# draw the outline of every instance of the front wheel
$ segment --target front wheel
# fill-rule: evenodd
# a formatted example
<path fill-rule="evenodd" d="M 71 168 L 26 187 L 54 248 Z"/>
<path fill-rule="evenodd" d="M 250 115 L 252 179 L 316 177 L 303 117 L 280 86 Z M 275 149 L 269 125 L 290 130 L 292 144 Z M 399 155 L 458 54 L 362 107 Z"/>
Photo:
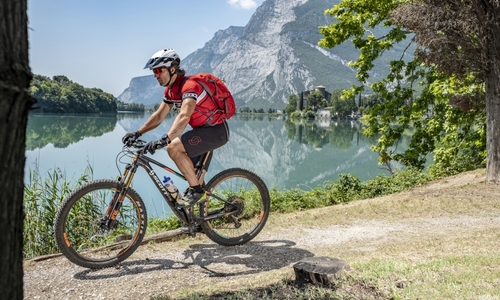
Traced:
<path fill-rule="evenodd" d="M 54 225 L 55 239 L 62 253 L 72 262 L 83 267 L 94 269 L 105 268 L 115 265 L 127 258 L 135 251 L 140 244 L 144 236 L 147 223 L 147 214 L 143 201 L 136 191 L 129 188 L 125 195 L 121 196 L 122 184 L 114 180 L 96 180 L 88 183 L 78 188 L 65 199 L 56 216 Z M 117 201 L 122 201 L 121 207 L 117 212 L 115 220 L 107 219 L 109 205 Z"/>
<path fill-rule="evenodd" d="M 270 207 L 270 198 L 268 190 L 265 184 L 259 176 L 252 172 L 244 169 L 236 168 L 232 168 L 221 172 L 214 176 L 208 183 L 206 187 L 208 201 L 202 202 L 199 206 L 200 217 L 207 219 L 201 225 L 204 233 L 213 241 L 219 244 L 227 246 L 241 245 L 253 239 L 263 228 L 268 218 Z"/>

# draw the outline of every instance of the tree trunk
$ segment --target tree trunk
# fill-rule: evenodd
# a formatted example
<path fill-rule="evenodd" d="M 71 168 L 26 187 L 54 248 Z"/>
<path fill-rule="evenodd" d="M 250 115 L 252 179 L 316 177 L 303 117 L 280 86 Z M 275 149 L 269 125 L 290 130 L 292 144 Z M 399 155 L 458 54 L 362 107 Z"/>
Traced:
<path fill-rule="evenodd" d="M 491 67 L 492 71 L 487 74 L 485 79 L 486 87 L 486 105 L 487 127 L 487 142 L 486 146 L 487 150 L 487 157 L 486 178 L 489 183 L 500 183 L 500 80 L 499 75 L 496 69 Z M 493 62 L 492 66 L 496 66 Z"/>
<path fill-rule="evenodd" d="M 22 266 L 23 250 L 23 197 L 25 153 L 25 135 L 29 108 L 35 102 L 27 91 L 32 75 L 29 67 L 28 56 L 27 7 L 27 0 L 1 0 L 0 5 L 0 142 L 0 227 L 2 231 L 0 235 L 0 294 L 2 299 L 23 299 L 23 270 Z"/>
<path fill-rule="evenodd" d="M 486 178 L 487 182 L 494 183 L 500 183 L 500 20 L 497 19 L 500 14 L 500 3 L 484 2 L 488 4 L 484 10 L 487 11 L 485 23 L 487 35 L 487 43 L 484 50 L 486 59 L 485 86 L 486 108 L 487 125 L 486 134 L 487 139 L 486 143 L 487 155 Z"/>
<path fill-rule="evenodd" d="M 345 271 L 351 270 L 350 266 L 346 262 L 336 258 L 322 257 L 307 257 L 298 262 L 293 266 L 297 282 L 306 282 L 320 286 L 329 286 L 333 287 L 338 286 Z"/>

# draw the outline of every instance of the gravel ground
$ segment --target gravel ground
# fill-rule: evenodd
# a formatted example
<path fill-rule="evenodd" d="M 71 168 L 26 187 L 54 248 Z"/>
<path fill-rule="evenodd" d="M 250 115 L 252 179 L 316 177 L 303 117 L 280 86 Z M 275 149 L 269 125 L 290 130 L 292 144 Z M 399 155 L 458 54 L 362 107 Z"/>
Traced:
<path fill-rule="evenodd" d="M 267 226 L 255 240 L 243 246 L 225 247 L 214 244 L 201 233 L 195 238 L 188 238 L 177 241 L 143 245 L 128 259 L 117 267 L 94 271 L 71 264 L 65 257 L 55 257 L 38 261 L 26 261 L 24 269 L 24 287 L 25 299 L 148 299 L 152 296 L 163 295 L 175 296 L 184 291 L 201 287 L 223 285 L 237 288 L 252 287 L 262 284 L 279 274 L 289 273 L 293 265 L 303 258 L 331 253 L 331 249 L 338 247 L 348 248 L 376 255 L 377 249 L 383 245 L 394 243 L 402 239 L 409 239 L 424 235 L 431 236 L 457 234 L 464 230 L 500 229 L 500 216 L 487 213 L 483 216 L 479 215 L 437 216 L 427 217 L 405 218 L 398 220 L 368 220 L 360 219 L 344 224 L 328 224 L 328 220 L 320 222 L 321 225 L 311 225 L 310 219 L 315 210 L 284 216 L 287 220 L 294 219 L 296 227 L 278 226 L 283 215 L 272 215 Z M 476 174 L 472 176 L 463 176 L 416 189 L 402 196 L 396 196 L 404 200 L 425 195 L 435 196 L 439 189 L 453 187 L 468 187 L 475 190 L 470 194 L 476 197 L 490 197 L 493 190 L 498 195 L 500 187 L 496 186 L 485 189 L 468 185 L 480 183 L 485 178 Z M 371 201 L 383 201 L 383 198 L 359 201 L 348 205 L 362 205 Z M 459 195 L 464 195 L 464 189 L 451 188 Z M 321 208 L 322 216 L 325 210 L 339 208 Z M 482 191 L 489 194 L 481 195 Z"/>

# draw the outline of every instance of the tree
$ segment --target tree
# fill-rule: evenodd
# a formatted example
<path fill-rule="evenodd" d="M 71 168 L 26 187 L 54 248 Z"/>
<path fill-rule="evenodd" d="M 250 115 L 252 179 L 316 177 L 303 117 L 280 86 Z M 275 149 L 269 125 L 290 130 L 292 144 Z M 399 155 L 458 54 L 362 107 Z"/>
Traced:
<path fill-rule="evenodd" d="M 297 107 L 298 98 L 297 95 L 293 95 L 295 94 L 291 95 L 290 95 L 288 99 L 288 103 L 285 108 L 285 112 L 288 116 L 289 115 L 293 112 L 296 111 Z"/>
<path fill-rule="evenodd" d="M 240 113 L 251 113 L 252 111 L 249 107 L 245 106 L 243 107 L 242 107 L 239 109 Z"/>
<path fill-rule="evenodd" d="M 2 143 L 0 150 L 1 163 L 0 182 L 0 188 L 2 192 L 0 199 L 0 227 L 2 231 L 0 238 L 0 293 L 3 299 L 23 299 L 23 268 L 22 264 L 23 250 L 23 197 L 25 153 L 25 135 L 29 109 L 36 101 L 30 95 L 28 90 L 32 76 L 28 62 L 27 0 L 6 0 L 0 2 L 0 60 L 0 139 Z"/>
<path fill-rule="evenodd" d="M 333 111 L 334 113 L 338 113 L 339 116 L 344 117 L 351 115 L 353 111 L 357 111 L 358 109 L 353 100 L 354 99 L 338 99 L 340 100 L 334 102 L 333 107 Z"/>
<path fill-rule="evenodd" d="M 399 6 L 393 14 L 393 21 L 415 32 L 417 42 L 419 46 L 416 53 L 420 59 L 428 65 L 435 65 L 439 71 L 449 76 L 455 76 L 460 79 L 464 79 L 472 74 L 477 79 L 474 83 L 484 83 L 485 89 L 485 97 L 472 97 L 454 96 L 450 103 L 464 110 L 486 109 L 487 129 L 487 150 L 486 169 L 488 181 L 500 183 L 500 2 L 496 0 L 419 0 Z"/>
<path fill-rule="evenodd" d="M 50 113 L 84 113 L 107 112 L 116 112 L 117 108 L 117 100 L 112 94 L 106 93 L 100 89 L 96 88 L 86 88 L 79 84 L 71 81 L 65 76 L 61 75 L 53 76 L 53 79 L 40 75 L 34 75 L 31 85 L 30 90 L 32 94 L 39 102 L 39 106 L 43 112 Z"/>
<path fill-rule="evenodd" d="M 319 108 L 327 106 L 326 105 L 326 100 L 321 92 L 317 90 L 316 90 L 312 92 L 311 92 L 308 97 L 307 106 L 306 110 L 309 111 L 316 112 Z"/>
<path fill-rule="evenodd" d="M 381 135 L 372 149 L 380 154 L 381 162 L 388 159 L 398 161 L 409 167 L 423 168 L 426 161 L 426 155 L 433 151 L 435 155 L 434 160 L 444 168 L 456 172 L 463 171 L 469 168 L 481 166 L 486 156 L 484 120 L 485 109 L 462 110 L 453 105 L 452 99 L 456 96 L 463 98 L 474 97 L 481 94 L 481 85 L 474 81 L 474 75 L 463 78 L 448 77 L 434 65 L 424 65 L 419 56 L 412 56 L 405 52 L 412 47 L 412 32 L 398 23 L 394 14 L 399 5 L 410 1 L 396 0 L 357 0 L 353 1 L 342 1 L 326 12 L 331 16 L 335 17 L 337 22 L 328 26 L 324 26 L 320 30 L 324 37 L 320 42 L 321 46 L 330 48 L 349 40 L 362 52 L 357 60 L 350 65 L 358 70 L 357 77 L 361 84 L 344 91 L 343 98 L 349 99 L 359 95 L 368 85 L 384 102 L 374 105 L 365 116 L 366 125 L 364 133 L 370 136 Z M 374 65 L 374 61 L 387 51 L 394 51 L 396 45 L 402 53 L 401 59 L 389 62 L 390 73 L 380 81 L 369 84 L 370 72 Z M 404 131 L 411 127 L 414 131 L 408 149 L 402 153 L 398 153 L 392 148 L 402 138 Z M 434 22 L 427 21 L 427 25 L 431 31 L 435 31 Z M 461 159 L 472 156 L 466 161 Z"/>

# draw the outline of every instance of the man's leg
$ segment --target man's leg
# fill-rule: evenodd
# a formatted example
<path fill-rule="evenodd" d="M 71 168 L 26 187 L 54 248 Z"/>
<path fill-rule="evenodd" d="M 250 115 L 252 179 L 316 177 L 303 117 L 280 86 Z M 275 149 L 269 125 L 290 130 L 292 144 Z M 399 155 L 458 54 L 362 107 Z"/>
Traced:
<path fill-rule="evenodd" d="M 176 165 L 181 173 L 185 176 L 190 186 L 195 186 L 199 184 L 194 171 L 194 167 L 191 159 L 187 156 L 186 151 L 182 143 L 179 138 L 176 138 L 168 145 L 167 150 L 169 155 Z"/>
<path fill-rule="evenodd" d="M 169 155 L 174 161 L 181 172 L 186 178 L 190 186 L 182 201 L 181 205 L 186 206 L 191 206 L 205 198 L 205 193 L 197 179 L 195 174 L 193 162 L 191 158 L 198 156 L 224 145 L 228 140 L 228 130 L 226 124 L 216 125 L 217 126 L 196 128 L 190 131 L 186 132 L 179 138 L 174 139 L 170 145 L 167 148 Z"/>

